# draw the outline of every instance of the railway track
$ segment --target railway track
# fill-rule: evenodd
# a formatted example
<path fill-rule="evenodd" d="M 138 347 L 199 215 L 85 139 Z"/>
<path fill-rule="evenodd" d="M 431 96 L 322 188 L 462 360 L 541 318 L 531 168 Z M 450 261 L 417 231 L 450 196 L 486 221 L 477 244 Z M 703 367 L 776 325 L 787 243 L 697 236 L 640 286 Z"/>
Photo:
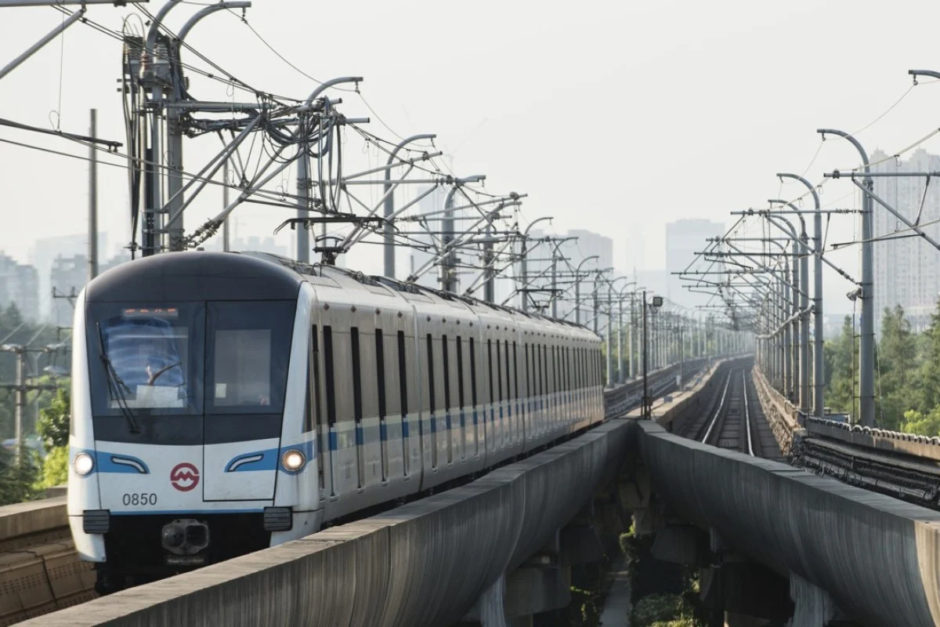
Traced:
<path fill-rule="evenodd" d="M 750 366 L 730 365 L 722 377 L 711 402 L 705 410 L 677 425 L 676 432 L 684 437 L 729 450 L 735 450 L 748 455 L 778 460 L 782 459 L 782 455 L 763 412 L 750 373 Z"/>

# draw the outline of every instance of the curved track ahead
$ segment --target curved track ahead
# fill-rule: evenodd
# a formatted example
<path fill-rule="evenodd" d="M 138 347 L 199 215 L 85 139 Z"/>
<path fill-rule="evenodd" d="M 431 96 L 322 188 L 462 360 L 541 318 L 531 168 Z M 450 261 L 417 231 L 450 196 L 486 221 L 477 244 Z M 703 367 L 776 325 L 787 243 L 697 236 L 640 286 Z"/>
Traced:
<path fill-rule="evenodd" d="M 679 424 L 676 433 L 682 436 L 719 447 L 769 459 L 781 460 L 782 456 L 760 404 L 752 378 L 750 366 L 731 365 L 726 370 L 709 405 L 698 415 Z"/>

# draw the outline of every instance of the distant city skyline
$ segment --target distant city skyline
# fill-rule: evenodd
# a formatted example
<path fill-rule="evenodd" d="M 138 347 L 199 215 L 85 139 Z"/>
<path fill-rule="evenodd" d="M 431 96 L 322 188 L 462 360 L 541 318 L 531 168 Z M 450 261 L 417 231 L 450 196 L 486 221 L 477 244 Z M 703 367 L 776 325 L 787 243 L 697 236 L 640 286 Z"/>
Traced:
<path fill-rule="evenodd" d="M 873 218 L 873 234 L 877 241 L 873 248 L 874 279 L 875 283 L 874 308 L 875 334 L 880 336 L 884 309 L 902 305 L 914 331 L 922 331 L 929 325 L 940 295 L 940 251 L 920 237 L 915 237 L 905 224 L 883 207 L 875 202 Z M 923 177 L 875 177 L 873 191 L 910 222 L 923 224 L 923 231 L 940 243 L 940 186 Z M 871 157 L 874 172 L 894 174 L 901 172 L 935 172 L 940 170 L 940 156 L 921 149 L 911 154 L 908 159 L 891 158 L 882 151 L 876 151 Z"/>

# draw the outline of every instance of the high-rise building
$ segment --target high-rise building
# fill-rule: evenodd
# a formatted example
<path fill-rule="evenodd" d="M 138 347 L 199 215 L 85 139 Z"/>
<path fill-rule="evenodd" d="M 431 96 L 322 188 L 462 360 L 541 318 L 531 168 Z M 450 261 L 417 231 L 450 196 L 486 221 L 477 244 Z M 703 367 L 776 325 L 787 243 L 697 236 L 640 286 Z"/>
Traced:
<path fill-rule="evenodd" d="M 915 330 L 922 330 L 928 326 L 940 295 L 940 251 L 913 233 L 903 222 L 875 201 L 873 208 L 873 235 L 876 240 L 873 245 L 874 315 L 875 333 L 880 334 L 884 309 L 901 305 Z M 910 222 L 924 224 L 922 230 L 936 241 L 940 241 L 940 186 L 923 177 L 874 177 L 874 193 L 890 205 Z M 940 157 L 919 149 L 905 161 L 888 156 L 877 150 L 871 157 L 873 172 L 936 172 L 940 167 Z"/>
<path fill-rule="evenodd" d="M 36 268 L 39 278 L 39 309 L 41 317 L 48 320 L 54 318 L 55 299 L 52 298 L 52 285 L 50 279 L 53 265 L 57 257 L 69 258 L 78 255 L 82 256 L 86 264 L 84 269 L 85 277 L 79 284 L 84 285 L 88 274 L 87 261 L 88 237 L 87 233 L 45 238 L 36 240 L 30 250 L 29 258 L 32 265 Z M 107 233 L 98 232 L 98 240 L 99 262 L 101 257 L 108 248 L 108 238 Z"/>
<path fill-rule="evenodd" d="M 7 308 L 13 302 L 24 319 L 32 321 L 39 320 L 39 283 L 36 268 L 30 265 L 19 264 L 12 258 L 0 252 L 0 308 Z"/>
<path fill-rule="evenodd" d="M 671 301 L 681 306 L 692 308 L 707 303 L 708 295 L 694 293 L 683 287 L 683 281 L 674 273 L 686 270 L 695 258 L 695 253 L 704 250 L 707 245 L 707 238 L 723 236 L 725 229 L 724 224 L 702 219 L 684 219 L 666 224 L 666 264 L 667 280 L 665 296 Z"/>

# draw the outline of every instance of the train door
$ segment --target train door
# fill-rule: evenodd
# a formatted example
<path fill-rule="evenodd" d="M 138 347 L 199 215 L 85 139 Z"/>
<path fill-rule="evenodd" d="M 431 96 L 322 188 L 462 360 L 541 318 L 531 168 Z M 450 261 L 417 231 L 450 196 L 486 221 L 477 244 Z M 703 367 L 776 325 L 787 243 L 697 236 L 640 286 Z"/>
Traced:
<path fill-rule="evenodd" d="M 359 487 L 365 487 L 379 484 L 383 477 L 382 463 L 381 424 L 379 405 L 379 377 L 376 370 L 377 358 L 377 336 L 374 314 L 358 313 L 356 320 L 358 327 L 358 350 L 353 350 L 354 367 L 353 372 L 354 382 L 357 375 L 355 360 L 359 361 L 358 367 L 359 387 L 358 393 L 354 388 L 354 395 L 358 396 L 359 409 L 356 415 L 356 444 L 358 453 L 359 473 Z"/>
<path fill-rule="evenodd" d="M 358 453 L 356 445 L 356 426 L 354 400 L 354 382 L 351 376 L 353 370 L 351 340 L 351 329 L 332 315 L 330 320 L 342 324 L 323 325 L 324 370 L 327 387 L 326 395 L 330 445 L 334 495 L 348 494 L 359 486 L 358 463 Z"/>

